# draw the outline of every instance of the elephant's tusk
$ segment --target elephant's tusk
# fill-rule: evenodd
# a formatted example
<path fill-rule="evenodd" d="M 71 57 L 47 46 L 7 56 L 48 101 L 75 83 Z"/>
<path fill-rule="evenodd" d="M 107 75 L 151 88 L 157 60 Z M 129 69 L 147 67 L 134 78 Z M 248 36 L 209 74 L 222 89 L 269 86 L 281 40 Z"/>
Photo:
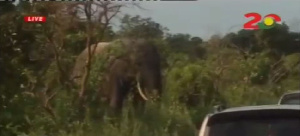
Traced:
<path fill-rule="evenodd" d="M 148 99 L 143 92 L 140 86 L 140 84 L 137 80 L 137 88 L 141 96 L 144 100 L 148 100 Z"/>

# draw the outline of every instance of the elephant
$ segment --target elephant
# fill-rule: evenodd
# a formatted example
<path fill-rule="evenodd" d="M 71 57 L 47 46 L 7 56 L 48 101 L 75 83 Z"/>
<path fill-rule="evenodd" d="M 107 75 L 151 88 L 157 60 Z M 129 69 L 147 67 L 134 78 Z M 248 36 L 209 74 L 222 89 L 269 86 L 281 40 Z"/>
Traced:
<path fill-rule="evenodd" d="M 106 99 L 110 108 L 113 112 L 118 113 L 122 111 L 123 104 L 125 99 L 128 98 L 128 94 L 132 94 L 133 98 L 133 104 L 135 108 L 142 106 L 143 108 L 146 101 L 160 100 L 160 97 L 162 93 L 162 80 L 160 59 L 160 55 L 156 46 L 154 42 L 149 40 L 141 39 L 123 39 L 117 40 L 121 43 L 119 48 L 122 48 L 124 53 L 120 56 L 113 54 L 108 58 L 108 63 L 107 68 L 105 71 L 104 80 L 98 89 L 99 99 Z M 72 78 L 74 78 L 76 83 L 80 83 L 82 76 L 85 62 L 88 56 L 88 49 L 86 48 L 77 58 L 72 74 Z M 96 45 L 91 45 L 91 49 L 94 49 L 95 56 L 107 52 L 106 48 L 107 49 L 112 46 L 114 42 L 101 42 Z M 97 57 L 93 57 L 94 59 Z"/>

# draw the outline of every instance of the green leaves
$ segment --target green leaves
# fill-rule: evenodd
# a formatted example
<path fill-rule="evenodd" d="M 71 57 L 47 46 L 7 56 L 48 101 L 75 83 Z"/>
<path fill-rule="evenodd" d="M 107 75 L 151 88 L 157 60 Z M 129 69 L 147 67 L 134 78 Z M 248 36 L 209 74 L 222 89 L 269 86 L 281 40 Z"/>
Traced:
<path fill-rule="evenodd" d="M 162 38 L 163 35 L 166 28 L 163 27 L 159 24 L 151 20 L 151 18 L 141 18 L 140 16 L 136 16 L 132 17 L 128 15 L 125 15 L 121 20 L 121 30 L 119 31 L 119 35 L 122 36 L 133 38 L 139 38 L 137 37 L 148 38 Z"/>
<path fill-rule="evenodd" d="M 61 73 L 55 59 L 59 59 L 64 74 L 67 77 L 73 67 L 74 58 L 86 47 L 86 22 L 72 21 L 72 18 L 66 17 L 59 10 L 63 4 L 51 3 L 34 3 L 22 2 L 16 8 L 12 3 L 4 2 L 0 7 L 0 104 L 1 120 L 0 125 L 1 135 L 19 134 L 20 131 L 30 135 L 100 135 L 147 135 L 151 136 L 160 135 L 192 135 L 195 131 L 193 122 L 199 124 L 204 116 L 214 104 L 226 103 L 230 106 L 269 104 L 276 103 L 282 92 L 299 88 L 299 70 L 300 64 L 299 55 L 299 33 L 289 31 L 288 25 L 276 25 L 273 29 L 253 31 L 243 30 L 236 33 L 230 33 L 223 37 L 219 36 L 214 36 L 206 42 L 199 37 L 194 37 L 188 34 L 170 34 L 165 37 L 167 29 L 155 22 L 150 18 L 143 18 L 139 16 L 125 16 L 121 21 L 121 28 L 120 32 L 114 32 L 110 25 L 105 33 L 103 41 L 111 41 L 116 35 L 121 37 L 146 38 L 153 39 L 161 54 L 165 78 L 162 103 L 162 109 L 157 105 L 147 105 L 146 114 L 138 116 L 132 115 L 130 107 L 125 107 L 125 112 L 119 128 L 109 124 L 102 116 L 105 112 L 99 103 L 96 93 L 104 76 L 111 58 L 123 55 L 125 50 L 117 39 L 100 55 L 94 57 L 90 76 L 88 83 L 87 101 L 88 101 L 86 120 L 78 121 L 78 112 L 73 101 L 78 91 L 76 87 L 59 83 Z M 56 123 L 45 111 L 42 101 L 46 100 L 47 95 L 38 96 L 47 89 L 47 93 L 57 92 L 57 96 L 49 102 L 57 115 Z M 29 24 L 23 23 L 23 16 L 28 14 L 44 15 L 48 16 L 46 24 Z M 103 24 L 92 22 L 94 28 L 91 37 L 91 43 L 97 42 L 102 35 Z M 58 56 L 53 53 L 57 48 Z"/>
<path fill-rule="evenodd" d="M 284 58 L 285 62 L 284 60 L 285 63 L 284 64 L 288 69 L 292 70 L 293 69 L 298 65 L 299 67 L 300 59 L 300 53 L 294 53 L 296 54 L 292 54 L 285 57 Z"/>

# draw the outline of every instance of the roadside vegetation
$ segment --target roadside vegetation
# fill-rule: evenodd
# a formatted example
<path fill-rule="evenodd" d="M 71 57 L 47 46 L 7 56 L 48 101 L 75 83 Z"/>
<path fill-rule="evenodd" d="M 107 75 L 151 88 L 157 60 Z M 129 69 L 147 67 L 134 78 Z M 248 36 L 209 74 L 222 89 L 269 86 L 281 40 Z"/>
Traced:
<path fill-rule="evenodd" d="M 133 4 L 125 5 L 109 2 L 78 2 L 74 3 L 36 2 L 32 3 L 24 2 L 14 5 L 10 2 L 1 2 L 0 11 L 0 136 L 115 136 L 119 135 L 126 136 L 194 136 L 205 114 L 210 111 L 213 105 L 222 104 L 233 106 L 272 104 L 277 102 L 281 94 L 289 90 L 299 89 L 300 73 L 300 33 L 290 31 L 288 26 L 284 23 L 269 30 L 259 30 L 251 31 L 241 30 L 236 33 L 229 33 L 223 36 L 216 35 L 205 41 L 198 37 L 194 37 L 188 34 L 170 34 L 166 28 L 148 18 L 125 15 L 121 20 L 120 31 L 113 31 L 110 20 L 118 15 L 121 8 L 139 5 Z M 124 36 L 133 38 L 140 37 L 155 40 L 162 57 L 161 61 L 163 72 L 163 94 L 161 103 L 147 103 L 145 114 L 134 114 L 131 104 L 126 104 L 121 118 L 116 124 L 111 123 L 111 119 L 107 117 L 103 106 L 94 98 L 97 88 L 97 83 L 101 82 L 103 67 L 105 59 L 90 59 L 88 65 L 92 67 L 84 71 L 90 75 L 84 78 L 87 82 L 75 87 L 69 78 L 77 55 L 84 49 L 92 44 L 105 41 L 112 41 Z M 43 24 L 32 24 L 23 22 L 23 15 L 42 15 L 47 17 L 47 22 Z M 85 105 L 86 112 L 83 116 L 80 111 L 81 106 L 77 101 L 86 98 Z M 92 11 L 91 4 L 100 10 Z M 112 52 L 122 52 L 117 47 Z M 82 96 L 77 97 L 80 92 L 84 92 Z M 85 17 L 80 19 L 79 15 Z"/>

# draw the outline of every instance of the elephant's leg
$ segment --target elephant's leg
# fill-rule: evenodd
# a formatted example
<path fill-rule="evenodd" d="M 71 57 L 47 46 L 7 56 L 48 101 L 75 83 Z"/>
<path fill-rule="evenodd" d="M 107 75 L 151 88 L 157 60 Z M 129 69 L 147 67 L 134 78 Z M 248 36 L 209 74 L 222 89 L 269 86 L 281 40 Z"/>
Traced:
<path fill-rule="evenodd" d="M 145 107 L 145 103 L 146 103 L 144 99 L 143 99 L 137 91 L 135 91 L 133 98 L 133 105 L 135 110 L 141 112 L 143 111 Z"/>
<path fill-rule="evenodd" d="M 120 86 L 119 83 L 114 83 L 116 84 L 110 84 L 112 85 L 111 88 L 112 93 L 110 98 L 109 101 L 109 105 L 108 112 L 109 122 L 116 127 L 120 126 L 119 125 L 119 118 L 121 114 L 120 113 L 121 109 L 122 111 L 123 100 L 119 90 L 120 90 Z"/>
<path fill-rule="evenodd" d="M 111 112 L 115 113 L 119 113 L 122 109 L 123 101 L 122 97 L 119 91 L 117 90 L 120 90 L 116 87 L 113 88 L 117 88 L 113 90 L 113 92 L 112 96 L 110 100 L 109 107 L 111 108 Z"/>
<path fill-rule="evenodd" d="M 117 80 L 114 86 L 112 86 L 112 95 L 110 101 L 110 106 L 114 113 L 121 113 L 123 107 L 123 103 L 126 97 L 127 97 L 128 91 L 128 85 L 126 81 L 122 79 L 118 79 L 120 80 Z"/>

